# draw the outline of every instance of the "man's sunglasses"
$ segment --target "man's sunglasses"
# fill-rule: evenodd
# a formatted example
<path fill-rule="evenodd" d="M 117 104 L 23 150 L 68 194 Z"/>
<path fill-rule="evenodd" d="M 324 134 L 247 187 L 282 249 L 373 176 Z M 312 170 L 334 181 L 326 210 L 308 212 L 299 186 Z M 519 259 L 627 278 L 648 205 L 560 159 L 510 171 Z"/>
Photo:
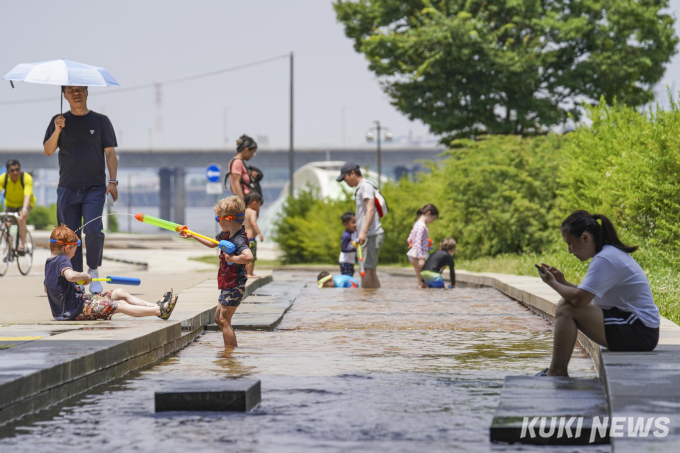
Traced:
<path fill-rule="evenodd" d="M 20 167 L 14 167 L 16 168 L 11 168 L 7 170 L 8 172 L 13 173 L 19 172 L 21 171 Z"/>

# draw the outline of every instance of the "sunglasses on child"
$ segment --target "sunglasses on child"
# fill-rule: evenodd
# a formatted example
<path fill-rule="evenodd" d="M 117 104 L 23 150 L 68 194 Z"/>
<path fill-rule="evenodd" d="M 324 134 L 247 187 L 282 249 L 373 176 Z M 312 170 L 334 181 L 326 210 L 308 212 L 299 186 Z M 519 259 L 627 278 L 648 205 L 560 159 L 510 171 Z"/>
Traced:
<path fill-rule="evenodd" d="M 237 222 L 241 223 L 245 220 L 243 218 L 245 214 L 238 214 L 234 216 L 225 216 L 221 217 L 217 216 L 215 218 L 216 222 L 227 219 L 230 220 L 234 220 Z"/>
<path fill-rule="evenodd" d="M 81 240 L 79 240 L 76 242 L 65 242 L 54 239 L 51 238 L 50 241 L 52 243 L 58 243 L 66 245 L 72 245 L 81 246 Z"/>

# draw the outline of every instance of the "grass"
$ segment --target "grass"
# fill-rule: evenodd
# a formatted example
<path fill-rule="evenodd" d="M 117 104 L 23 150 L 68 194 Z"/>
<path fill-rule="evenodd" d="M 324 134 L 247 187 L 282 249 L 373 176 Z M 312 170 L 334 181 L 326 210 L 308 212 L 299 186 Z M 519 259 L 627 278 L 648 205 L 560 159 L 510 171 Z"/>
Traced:
<path fill-rule="evenodd" d="M 529 254 L 525 255 L 502 255 L 491 258 L 483 258 L 472 260 L 456 260 L 456 268 L 475 272 L 489 272 L 520 275 L 538 276 L 534 264 L 544 263 L 555 266 L 563 272 L 568 281 L 578 284 L 585 275 L 588 263 L 580 261 L 563 250 L 553 250 L 542 255 Z M 647 274 L 655 301 L 660 311 L 661 315 L 677 324 L 680 324 L 680 274 L 676 268 L 668 265 L 666 260 L 660 257 L 654 250 L 643 248 L 632 254 Z"/>

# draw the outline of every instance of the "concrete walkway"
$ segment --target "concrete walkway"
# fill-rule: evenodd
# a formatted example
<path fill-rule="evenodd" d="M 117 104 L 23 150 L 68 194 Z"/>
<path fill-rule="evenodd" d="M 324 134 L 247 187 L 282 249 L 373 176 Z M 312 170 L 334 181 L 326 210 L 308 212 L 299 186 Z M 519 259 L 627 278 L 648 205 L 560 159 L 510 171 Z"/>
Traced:
<path fill-rule="evenodd" d="M 43 288 L 45 259 L 50 255 L 46 248 L 37 248 L 34 257 L 34 268 L 28 276 L 23 276 L 12 266 L 6 275 L 0 278 L 0 424 L 50 405 L 147 364 L 191 342 L 213 320 L 219 292 L 215 278 L 216 266 L 188 259 L 209 254 L 213 251 L 196 244 L 169 251 L 163 248 L 108 250 L 104 253 L 149 263 L 146 268 L 105 260 L 100 271 L 101 276 L 112 275 L 142 278 L 142 286 L 125 287 L 129 292 L 149 301 L 155 301 L 172 287 L 180 296 L 178 304 L 169 321 L 162 321 L 156 317 L 134 318 L 118 313 L 111 321 L 61 322 L 53 320 Z M 271 271 L 257 271 L 263 278 L 248 281 L 246 296 L 272 280 Z M 253 312 L 234 315 L 234 321 L 253 322 Z M 104 284 L 106 291 L 117 286 Z M 279 318 L 287 307 L 279 309 Z"/>

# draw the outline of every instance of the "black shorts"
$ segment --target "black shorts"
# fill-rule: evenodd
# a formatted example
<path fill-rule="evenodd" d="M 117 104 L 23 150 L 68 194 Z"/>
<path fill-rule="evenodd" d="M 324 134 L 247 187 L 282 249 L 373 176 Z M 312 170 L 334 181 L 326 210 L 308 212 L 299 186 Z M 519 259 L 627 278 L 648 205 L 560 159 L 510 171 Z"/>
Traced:
<path fill-rule="evenodd" d="M 659 338 L 659 328 L 651 328 L 646 326 L 634 313 L 626 312 L 614 307 L 610 309 L 603 309 L 605 333 L 609 351 L 632 352 L 637 352 L 652 351 L 657 345 Z"/>

